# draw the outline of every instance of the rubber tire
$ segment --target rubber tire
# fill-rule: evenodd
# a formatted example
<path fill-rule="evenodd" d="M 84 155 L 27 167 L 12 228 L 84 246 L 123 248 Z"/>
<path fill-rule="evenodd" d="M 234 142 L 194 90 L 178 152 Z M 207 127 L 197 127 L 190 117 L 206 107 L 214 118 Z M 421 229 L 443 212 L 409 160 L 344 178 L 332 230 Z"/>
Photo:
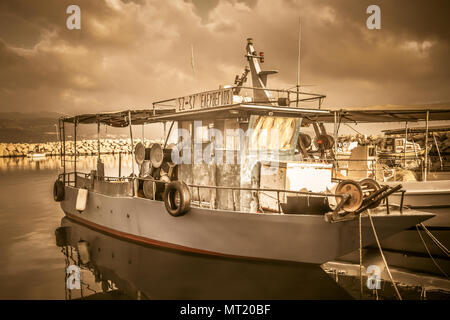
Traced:
<path fill-rule="evenodd" d="M 58 180 L 56 180 L 54 184 L 53 193 L 54 200 L 57 202 L 60 202 L 64 200 L 65 192 L 64 184 L 62 181 Z"/>
<path fill-rule="evenodd" d="M 181 216 L 187 213 L 190 209 L 191 196 L 190 191 L 186 184 L 180 181 L 173 181 L 166 185 L 163 196 L 163 200 L 165 204 L 166 209 L 170 215 L 176 217 Z M 180 196 L 180 204 L 178 207 L 175 203 L 175 197 L 177 191 Z"/>

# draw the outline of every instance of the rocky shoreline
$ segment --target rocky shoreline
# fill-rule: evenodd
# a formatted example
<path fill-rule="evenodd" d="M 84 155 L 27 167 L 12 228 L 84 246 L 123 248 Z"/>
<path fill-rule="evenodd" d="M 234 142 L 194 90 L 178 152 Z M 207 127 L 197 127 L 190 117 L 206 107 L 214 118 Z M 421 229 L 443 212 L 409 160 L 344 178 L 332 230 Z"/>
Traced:
<path fill-rule="evenodd" d="M 61 146 L 60 142 L 47 142 L 45 143 L 0 143 L 0 157 L 25 157 L 34 153 L 44 153 L 48 156 L 59 156 L 61 151 Z M 101 154 L 131 153 L 131 143 L 130 139 L 100 139 L 100 148 Z M 86 140 L 77 141 L 77 155 L 98 155 L 98 141 L 85 139 Z M 66 149 L 66 155 L 70 156 L 74 154 L 74 141 L 66 141 L 65 147 Z M 148 148 L 151 144 L 160 141 L 156 141 L 144 139 L 144 143 Z M 134 145 L 141 141 L 141 139 L 134 139 Z"/>

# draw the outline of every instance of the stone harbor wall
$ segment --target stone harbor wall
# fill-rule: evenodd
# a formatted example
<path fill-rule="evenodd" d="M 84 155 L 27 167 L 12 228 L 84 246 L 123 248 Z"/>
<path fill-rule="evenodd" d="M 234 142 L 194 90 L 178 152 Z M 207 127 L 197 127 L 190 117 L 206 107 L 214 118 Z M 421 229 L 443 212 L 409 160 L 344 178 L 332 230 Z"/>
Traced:
<path fill-rule="evenodd" d="M 0 143 L 0 157 L 23 157 L 33 153 L 44 153 L 48 156 L 56 156 L 60 155 L 61 145 L 59 142 L 48 142 L 46 143 Z M 131 153 L 131 146 L 130 139 L 100 139 L 100 146 L 101 154 Z M 96 155 L 98 152 L 98 143 L 96 139 L 94 140 L 85 140 L 77 141 L 77 155 Z M 74 155 L 74 141 L 66 141 L 66 155 Z M 144 139 L 144 144 L 148 147 L 153 143 L 157 142 L 161 143 L 161 141 L 157 141 Z M 135 146 L 142 139 L 134 139 Z"/>

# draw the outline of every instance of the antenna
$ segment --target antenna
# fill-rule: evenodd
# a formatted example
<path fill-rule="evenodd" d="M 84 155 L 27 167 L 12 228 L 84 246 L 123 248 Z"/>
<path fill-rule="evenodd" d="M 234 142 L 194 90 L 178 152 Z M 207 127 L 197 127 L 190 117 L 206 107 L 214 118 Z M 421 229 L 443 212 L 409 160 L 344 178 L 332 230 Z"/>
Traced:
<path fill-rule="evenodd" d="M 298 40 L 298 59 L 297 64 L 298 62 L 297 71 L 297 86 L 296 84 L 297 92 L 296 107 L 298 107 L 300 80 L 300 66 L 301 48 L 301 21 L 299 16 L 299 21 Z"/>
<path fill-rule="evenodd" d="M 191 45 L 191 66 L 194 74 L 195 76 L 195 70 L 194 55 L 194 47 L 192 43 Z"/>

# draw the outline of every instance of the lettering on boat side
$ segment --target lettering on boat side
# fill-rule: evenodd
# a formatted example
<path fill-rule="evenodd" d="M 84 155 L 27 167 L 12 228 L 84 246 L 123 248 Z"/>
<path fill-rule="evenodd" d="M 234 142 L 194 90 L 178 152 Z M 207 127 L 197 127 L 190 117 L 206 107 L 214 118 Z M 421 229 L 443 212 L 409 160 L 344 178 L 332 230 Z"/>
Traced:
<path fill-rule="evenodd" d="M 81 287 L 81 277 L 80 268 L 75 265 L 71 265 L 66 268 L 67 279 L 66 282 L 67 289 L 71 290 L 76 289 L 80 289 Z"/>
<path fill-rule="evenodd" d="M 209 319 L 215 312 L 219 314 L 230 315 L 266 315 L 270 314 L 271 308 L 270 310 L 271 305 L 267 304 L 263 305 L 257 304 L 250 304 L 248 305 L 244 304 L 240 304 L 224 305 L 223 307 L 211 306 L 200 306 L 188 304 L 180 308 L 180 315 L 202 315 L 207 316 Z"/>
<path fill-rule="evenodd" d="M 176 100 L 177 104 L 176 111 L 179 112 L 190 110 L 206 108 L 228 105 L 231 105 L 233 101 L 233 92 L 231 88 L 223 89 L 195 94 L 183 97 L 177 98 Z"/>

